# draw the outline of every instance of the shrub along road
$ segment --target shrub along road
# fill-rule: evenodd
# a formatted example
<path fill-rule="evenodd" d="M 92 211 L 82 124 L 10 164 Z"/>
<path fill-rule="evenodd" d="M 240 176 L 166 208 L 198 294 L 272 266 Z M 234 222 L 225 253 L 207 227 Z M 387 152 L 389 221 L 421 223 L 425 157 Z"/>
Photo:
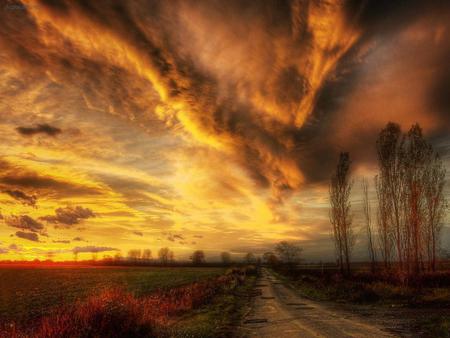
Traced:
<path fill-rule="evenodd" d="M 273 337 L 277 336 L 294 337 L 394 337 L 391 334 L 372 324 L 365 321 L 357 315 L 338 310 L 300 296 L 264 268 L 261 277 L 256 285 L 261 294 L 256 298 L 250 311 L 241 324 L 238 336 L 243 337 Z"/>

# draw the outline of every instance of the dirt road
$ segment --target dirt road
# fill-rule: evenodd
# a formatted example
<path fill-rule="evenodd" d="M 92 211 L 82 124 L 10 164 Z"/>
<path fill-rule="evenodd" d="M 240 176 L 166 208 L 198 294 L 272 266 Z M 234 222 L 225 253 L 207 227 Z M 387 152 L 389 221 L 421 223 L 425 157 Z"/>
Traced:
<path fill-rule="evenodd" d="M 366 322 L 356 315 L 334 309 L 323 304 L 303 298 L 266 270 L 262 271 L 262 276 L 255 287 L 262 293 L 255 300 L 249 313 L 244 319 L 238 334 L 239 337 L 280 337 L 284 338 L 297 337 L 307 338 L 312 337 L 395 337 L 371 323 Z"/>

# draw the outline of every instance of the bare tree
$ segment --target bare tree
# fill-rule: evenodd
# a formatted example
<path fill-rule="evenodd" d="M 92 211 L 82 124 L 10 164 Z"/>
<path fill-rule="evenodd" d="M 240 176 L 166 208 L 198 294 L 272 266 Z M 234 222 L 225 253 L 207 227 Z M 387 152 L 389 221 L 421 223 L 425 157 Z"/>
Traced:
<path fill-rule="evenodd" d="M 344 152 L 340 154 L 338 163 L 335 174 L 332 176 L 330 184 L 330 203 L 331 207 L 330 212 L 330 221 L 332 225 L 333 236 L 338 260 L 341 272 L 344 273 L 344 269 L 348 275 L 350 272 L 350 264 L 351 254 L 354 243 L 354 237 L 350 212 L 351 205 L 350 200 L 351 184 L 349 175 L 350 173 L 350 158 L 348 153 Z"/>
<path fill-rule="evenodd" d="M 160 262 L 165 265 L 172 261 L 173 259 L 173 253 L 169 248 L 165 247 L 159 250 L 158 255 Z"/>
<path fill-rule="evenodd" d="M 387 199 L 388 207 L 390 214 L 387 214 L 388 228 L 392 227 L 397 251 L 397 258 L 401 270 L 403 267 L 403 255 L 402 251 L 403 239 L 403 219 L 402 214 L 403 190 L 402 170 L 403 154 L 402 150 L 403 146 L 403 141 L 400 125 L 390 122 L 381 131 L 376 142 L 377 154 L 380 171 L 378 180 L 381 187 L 382 197 Z"/>
<path fill-rule="evenodd" d="M 195 250 L 191 257 L 191 259 L 193 264 L 195 265 L 199 265 L 205 263 L 205 256 L 204 251 L 200 250 Z"/>
<path fill-rule="evenodd" d="M 368 251 L 369 257 L 371 264 L 371 269 L 373 273 L 375 271 L 376 263 L 376 252 L 373 239 L 372 222 L 372 213 L 371 206 L 369 198 L 368 186 L 368 182 L 366 178 L 363 178 L 362 183 L 363 199 L 362 203 L 363 207 L 363 212 L 365 223 L 367 236 L 368 246 Z"/>
<path fill-rule="evenodd" d="M 276 245 L 275 251 L 277 252 L 282 262 L 286 264 L 290 267 L 292 268 L 297 264 L 300 262 L 301 257 L 301 253 L 303 250 L 302 248 L 286 241 L 282 241 Z"/>
<path fill-rule="evenodd" d="M 437 253 L 439 248 L 441 228 L 447 202 L 443 192 L 444 188 L 446 171 L 438 155 L 424 137 L 420 126 L 416 124 L 402 137 L 399 125 L 390 123 L 381 131 L 377 144 L 380 172 L 377 183 L 379 225 L 380 235 L 388 236 L 389 230 L 392 230 L 397 257 L 399 270 L 408 275 L 421 273 L 427 263 L 429 269 L 434 270 L 436 266 Z"/>
<path fill-rule="evenodd" d="M 129 250 L 128 253 L 127 257 L 129 261 L 136 262 L 140 259 L 141 255 L 141 250 L 139 249 L 131 249 L 133 250 Z"/>
<path fill-rule="evenodd" d="M 229 252 L 223 252 L 222 251 L 221 256 L 222 263 L 226 265 L 231 263 L 231 256 Z"/>
<path fill-rule="evenodd" d="M 444 194 L 444 190 L 446 170 L 438 154 L 433 154 L 429 162 L 429 169 L 427 173 L 425 190 L 426 224 L 427 232 L 426 230 L 427 255 L 429 267 L 432 271 L 436 271 L 436 266 L 437 252 L 439 248 L 439 243 L 442 227 L 442 221 L 444 217 L 446 209 L 448 205 Z"/>
<path fill-rule="evenodd" d="M 421 127 L 415 123 L 406 135 L 404 145 L 404 160 L 403 164 L 404 168 L 403 176 L 405 192 L 404 207 L 406 243 L 406 250 L 404 250 L 404 257 L 406 257 L 406 270 L 409 275 L 412 271 L 416 274 L 420 273 L 423 257 L 425 206 L 424 202 L 425 174 L 428 160 L 432 150 L 423 137 Z"/>
<path fill-rule="evenodd" d="M 122 257 L 123 258 L 121 253 L 119 252 L 117 252 L 114 256 L 114 261 L 118 262 L 122 261 Z"/>
<path fill-rule="evenodd" d="M 250 252 L 246 254 L 244 259 L 246 263 L 250 264 L 254 264 L 256 260 L 254 254 Z"/>
<path fill-rule="evenodd" d="M 375 185 L 377 193 L 377 200 L 378 204 L 377 211 L 377 230 L 378 237 L 379 251 L 382 257 L 385 269 L 389 268 L 392 257 L 393 237 L 392 229 L 390 220 L 391 214 L 391 205 L 389 201 L 385 187 L 381 182 L 377 175 L 375 178 Z"/>
<path fill-rule="evenodd" d="M 279 260 L 277 256 L 272 252 L 267 252 L 263 254 L 263 260 L 265 263 L 270 265 L 273 266 L 277 265 L 279 262 Z"/>
<path fill-rule="evenodd" d="M 146 261 L 150 261 L 152 257 L 152 253 L 150 249 L 145 249 L 144 251 L 143 249 L 142 255 L 142 259 Z"/>

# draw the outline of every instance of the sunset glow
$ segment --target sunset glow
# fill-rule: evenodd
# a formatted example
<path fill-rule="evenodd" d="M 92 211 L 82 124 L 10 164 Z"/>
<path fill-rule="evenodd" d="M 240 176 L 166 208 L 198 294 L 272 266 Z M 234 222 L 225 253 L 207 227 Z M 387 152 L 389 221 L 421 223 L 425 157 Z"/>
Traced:
<path fill-rule="evenodd" d="M 360 205 L 360 177 L 367 177 L 372 185 L 377 166 L 374 142 L 379 131 L 389 121 L 397 122 L 406 130 L 417 121 L 450 170 L 450 68 L 450 7 L 422 3 L 420 10 L 392 9 L 386 14 L 382 5 L 356 5 L 357 1 L 270 1 L 4 1 L 0 9 L 0 260 L 68 260 L 128 254 L 130 249 L 151 249 L 154 257 L 161 246 L 173 249 L 176 259 L 187 259 L 194 250 L 204 249 L 207 259 L 217 259 L 223 250 L 239 258 L 248 252 L 263 253 L 283 239 L 302 244 L 306 260 L 333 259 L 328 210 L 328 182 L 340 151 L 350 151 L 356 183 L 352 197 L 356 214 Z M 447 216 L 443 230 L 444 245 L 450 245 L 450 224 Z M 355 256 L 365 257 L 356 243 Z"/>

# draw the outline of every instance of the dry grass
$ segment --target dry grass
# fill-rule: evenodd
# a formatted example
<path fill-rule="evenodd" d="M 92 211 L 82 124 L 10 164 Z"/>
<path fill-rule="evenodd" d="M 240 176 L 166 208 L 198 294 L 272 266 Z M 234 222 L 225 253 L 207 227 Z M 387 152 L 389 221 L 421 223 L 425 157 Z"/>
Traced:
<path fill-rule="evenodd" d="M 395 303 L 418 306 L 450 306 L 450 271 L 428 272 L 406 279 L 406 275 L 399 273 L 395 270 L 372 273 L 364 271 L 355 272 L 351 276 L 346 278 L 338 273 L 332 271 L 308 270 L 297 270 L 289 271 L 277 268 L 277 272 L 287 277 L 306 295 L 314 299 L 352 302 L 357 303 L 385 303 L 390 304 Z"/>
<path fill-rule="evenodd" d="M 79 337 L 157 337 L 165 336 L 165 330 L 170 323 L 172 317 L 196 308 L 208 302 L 217 294 L 235 286 L 238 280 L 235 274 L 228 274 L 217 278 L 195 283 L 165 291 L 160 291 L 146 297 L 137 298 L 119 289 L 112 289 L 104 291 L 97 296 L 90 297 L 85 301 L 76 303 L 75 306 L 65 307 L 55 311 L 50 315 L 43 318 L 32 325 L 24 326 L 9 325 L 0 331 L 0 336 L 13 338 L 32 337 L 40 338 Z"/>
<path fill-rule="evenodd" d="M 27 322 L 50 314 L 56 307 L 69 306 L 78 301 L 83 301 L 93 295 L 97 295 L 102 291 L 114 288 L 119 288 L 138 297 L 148 296 L 161 289 L 169 289 L 208 279 L 217 277 L 225 273 L 226 268 L 196 267 L 95 267 L 91 266 L 81 267 L 44 267 L 24 268 L 0 268 L 0 323 L 13 321 L 18 322 Z"/>

